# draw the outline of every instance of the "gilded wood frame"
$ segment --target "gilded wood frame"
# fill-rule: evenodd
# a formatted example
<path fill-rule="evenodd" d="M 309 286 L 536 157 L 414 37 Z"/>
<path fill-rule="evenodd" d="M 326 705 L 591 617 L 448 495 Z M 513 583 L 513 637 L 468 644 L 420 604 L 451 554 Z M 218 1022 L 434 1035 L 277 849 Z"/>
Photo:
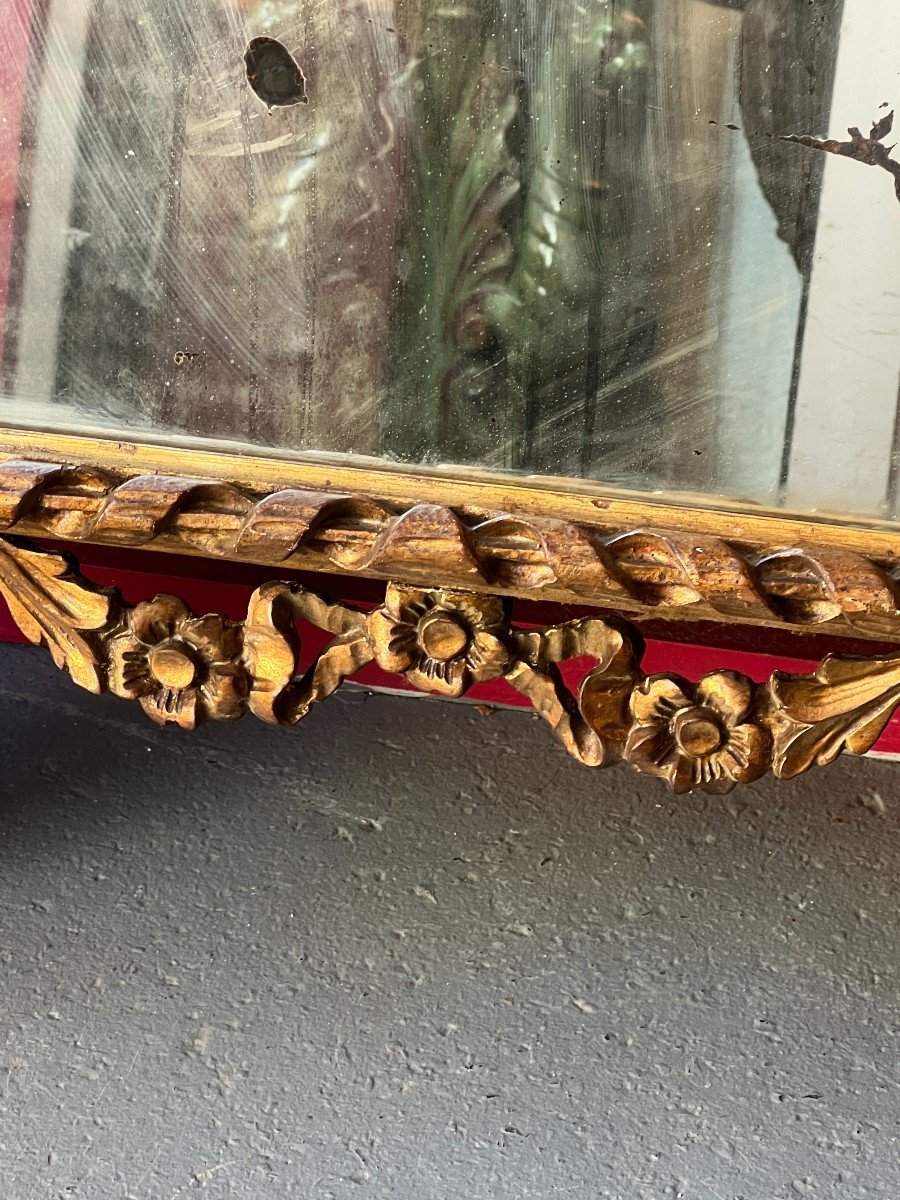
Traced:
<path fill-rule="evenodd" d="M 369 661 L 425 690 L 459 697 L 475 683 L 502 678 L 530 701 L 574 757 L 592 767 L 624 760 L 682 791 L 697 787 L 717 794 L 771 771 L 783 778 L 873 746 L 900 702 L 900 655 L 826 659 L 812 676 L 775 675 L 763 685 L 730 671 L 713 671 L 695 685 L 675 675 L 648 676 L 641 671 L 641 638 L 629 621 L 600 615 L 530 631 L 514 627 L 507 597 L 569 602 L 631 614 L 784 628 L 900 643 L 896 528 L 714 505 L 670 502 L 568 481 L 380 467 L 353 460 L 289 459 L 0 429 L 0 588 L 19 627 L 83 687 L 138 700 L 153 719 L 192 728 L 206 719 L 230 719 L 249 712 L 274 723 L 293 724 Z M 388 580 L 383 604 L 370 614 L 326 599 L 310 588 L 276 581 L 256 590 L 243 622 L 192 615 L 176 597 L 162 597 L 133 606 L 82 579 L 74 562 L 23 540 L 20 535 L 163 551 Z M 327 630 L 334 638 L 302 679 L 295 677 L 298 617 Z M 594 660 L 576 696 L 565 684 L 557 664 L 576 657 Z"/>
<path fill-rule="evenodd" d="M 0 531 L 402 581 L 416 581 L 541 600 L 580 603 L 665 618 L 751 624 L 900 642 L 900 530 L 889 522 L 820 518 L 715 503 L 708 497 L 685 498 L 678 502 L 570 480 L 478 473 L 466 468 L 433 470 L 390 467 L 347 458 L 281 458 L 0 429 Z"/>

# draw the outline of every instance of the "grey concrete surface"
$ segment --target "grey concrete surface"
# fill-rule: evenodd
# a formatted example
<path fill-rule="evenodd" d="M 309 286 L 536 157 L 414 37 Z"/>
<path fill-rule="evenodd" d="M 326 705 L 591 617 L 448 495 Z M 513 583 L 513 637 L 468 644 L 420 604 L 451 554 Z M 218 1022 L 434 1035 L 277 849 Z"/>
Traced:
<path fill-rule="evenodd" d="M 4 1200 L 265 1199 L 515 1200 L 549 1197 L 710 1200 L 900 1196 L 900 1091 L 898 1087 L 900 807 L 898 767 L 878 761 L 842 763 L 789 786 L 763 783 L 727 798 L 676 798 L 625 769 L 593 773 L 568 761 L 539 723 L 505 712 L 487 719 L 465 708 L 346 692 L 289 734 L 249 721 L 187 735 L 149 725 L 136 706 L 80 694 L 39 652 L 0 647 L 0 1003 L 0 1195 Z"/>

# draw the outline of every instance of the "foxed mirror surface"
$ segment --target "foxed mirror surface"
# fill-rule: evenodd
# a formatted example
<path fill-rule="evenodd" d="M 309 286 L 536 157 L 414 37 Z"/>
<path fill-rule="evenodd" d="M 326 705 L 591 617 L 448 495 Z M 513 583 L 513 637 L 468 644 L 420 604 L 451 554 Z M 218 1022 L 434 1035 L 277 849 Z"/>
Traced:
<path fill-rule="evenodd" d="M 900 48 L 900 7 L 895 0 L 88 0 L 0 0 L 3 92 L 0 291 L 4 322 L 0 423 L 19 427 L 268 449 L 594 480 L 613 485 L 863 516 L 893 516 L 897 508 L 897 417 L 900 364 L 900 171 L 889 154 Z M 262 35 L 282 84 L 246 47 Z"/>

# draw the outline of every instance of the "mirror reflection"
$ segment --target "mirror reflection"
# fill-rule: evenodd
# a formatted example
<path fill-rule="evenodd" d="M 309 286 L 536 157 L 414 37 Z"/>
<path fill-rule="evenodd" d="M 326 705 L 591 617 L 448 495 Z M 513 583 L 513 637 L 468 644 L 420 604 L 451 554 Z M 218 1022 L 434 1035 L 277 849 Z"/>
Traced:
<path fill-rule="evenodd" d="M 0 201 L 0 298 L 4 319 L 0 420 L 7 425 L 344 455 L 594 480 L 613 485 L 861 515 L 897 513 L 900 318 L 900 169 L 889 154 L 900 31 L 895 0 L 429 0 L 0 0 L 3 111 Z"/>

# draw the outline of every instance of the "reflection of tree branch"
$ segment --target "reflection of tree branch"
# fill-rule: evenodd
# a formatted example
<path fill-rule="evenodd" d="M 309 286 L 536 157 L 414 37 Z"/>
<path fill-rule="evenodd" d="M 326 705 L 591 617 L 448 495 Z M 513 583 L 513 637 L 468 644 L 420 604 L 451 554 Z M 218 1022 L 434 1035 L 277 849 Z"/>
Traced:
<path fill-rule="evenodd" d="M 892 131 L 894 112 L 892 111 L 874 124 L 869 136 L 865 138 L 859 128 L 853 127 L 847 129 L 851 140 L 843 142 L 832 139 L 819 139 L 806 135 L 779 135 L 778 140 L 796 144 L 844 157 L 869 165 L 880 167 L 893 175 L 896 195 L 900 201 L 900 163 L 890 157 L 893 147 L 884 146 L 883 139 Z"/>

